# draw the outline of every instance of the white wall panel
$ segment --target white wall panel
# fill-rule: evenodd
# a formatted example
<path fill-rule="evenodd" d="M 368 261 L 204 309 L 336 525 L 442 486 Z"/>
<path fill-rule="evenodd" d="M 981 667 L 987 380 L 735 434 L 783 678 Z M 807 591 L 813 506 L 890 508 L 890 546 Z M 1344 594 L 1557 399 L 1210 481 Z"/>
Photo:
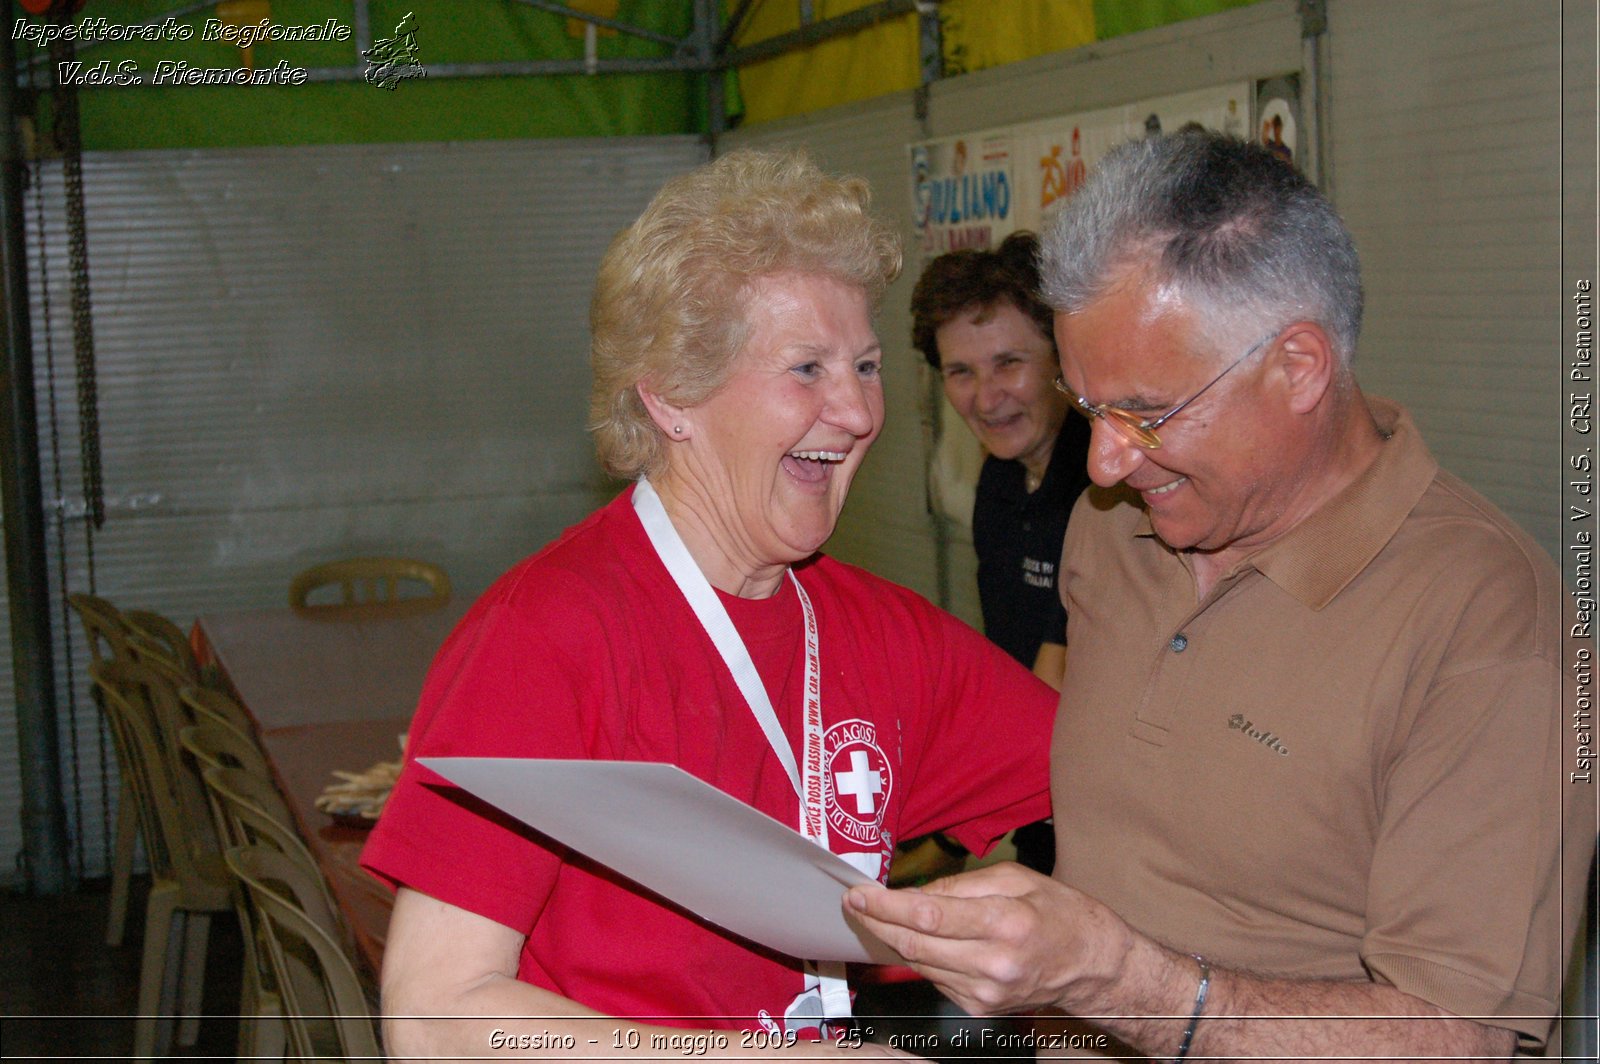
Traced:
<path fill-rule="evenodd" d="M 1559 4 L 1482 0 L 1414 0 L 1404 5 L 1367 0 L 1340 0 L 1329 4 L 1331 165 L 1333 197 L 1353 231 L 1364 267 L 1368 314 L 1358 353 L 1358 375 L 1369 390 L 1396 398 L 1410 408 L 1439 461 L 1485 493 L 1554 554 L 1559 554 L 1563 290 L 1561 282 L 1562 170 L 1560 156 L 1564 126 L 1593 126 L 1594 117 L 1562 111 L 1562 13 Z"/>

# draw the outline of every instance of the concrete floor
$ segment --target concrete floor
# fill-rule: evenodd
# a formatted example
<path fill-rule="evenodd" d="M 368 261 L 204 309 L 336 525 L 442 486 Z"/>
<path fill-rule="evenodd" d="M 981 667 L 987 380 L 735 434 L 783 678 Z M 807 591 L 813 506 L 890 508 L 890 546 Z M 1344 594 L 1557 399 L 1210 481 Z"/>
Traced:
<path fill-rule="evenodd" d="M 0 892 L 0 1051 L 6 1058 L 131 1060 L 142 943 L 143 905 L 150 881 L 142 877 L 134 881 L 124 944 L 114 948 L 104 945 L 108 899 L 105 882 L 91 883 L 70 894 L 51 898 Z M 225 914 L 213 918 L 198 1043 L 170 1058 L 182 1060 L 235 1060 L 241 948 L 237 922 Z"/>

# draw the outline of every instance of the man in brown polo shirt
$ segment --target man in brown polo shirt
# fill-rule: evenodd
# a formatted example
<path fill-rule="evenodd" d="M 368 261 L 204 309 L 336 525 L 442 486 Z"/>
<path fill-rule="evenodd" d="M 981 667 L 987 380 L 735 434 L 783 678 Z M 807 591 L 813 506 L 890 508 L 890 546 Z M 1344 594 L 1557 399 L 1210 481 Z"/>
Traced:
<path fill-rule="evenodd" d="M 1549 1037 L 1594 846 L 1593 789 L 1564 778 L 1563 587 L 1551 560 L 1488 502 L 1438 466 L 1402 408 L 1362 394 L 1350 370 L 1363 302 L 1353 241 L 1330 205 L 1292 168 L 1258 147 L 1194 129 L 1129 144 L 1110 154 L 1045 235 L 1042 277 L 1055 316 L 1063 389 L 1094 426 L 1088 468 L 1101 488 L 1080 500 L 1065 543 L 1060 584 L 1070 619 L 1066 681 L 1052 749 L 1058 863 L 1054 880 L 1005 864 L 913 891 L 851 890 L 847 904 L 962 1006 L 977 1013 L 1054 1007 L 1086 1020 L 1074 1033 L 1038 1036 L 1032 1047 L 1173 1058 L 1439 1057 L 1504 1058 Z"/>

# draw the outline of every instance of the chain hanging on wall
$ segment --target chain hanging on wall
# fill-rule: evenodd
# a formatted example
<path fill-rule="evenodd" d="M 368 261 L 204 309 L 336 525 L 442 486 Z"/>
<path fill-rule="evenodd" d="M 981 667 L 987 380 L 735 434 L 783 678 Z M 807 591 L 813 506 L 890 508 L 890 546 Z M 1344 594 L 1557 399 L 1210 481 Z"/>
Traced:
<path fill-rule="evenodd" d="M 71 279 L 74 352 L 77 375 L 79 419 L 84 499 L 90 524 L 96 530 L 104 525 L 104 499 L 101 472 L 99 419 L 82 180 L 82 158 L 78 100 L 75 87 L 53 78 L 53 128 L 55 143 L 62 159 Z M 75 60 L 75 42 L 64 35 L 51 42 L 51 71 L 59 71 Z M 59 10 L 66 5 L 56 3 L 51 12 L 67 20 L 71 16 Z M 93 590 L 92 551 L 90 557 L 90 586 Z"/>
<path fill-rule="evenodd" d="M 104 521 L 103 492 L 101 487 L 97 395 L 88 284 L 81 173 L 81 149 L 75 88 L 56 81 L 57 61 L 71 61 L 76 49 L 67 41 L 64 54 L 50 56 L 51 128 L 47 143 L 41 120 L 41 90 L 36 77 L 37 64 L 28 64 L 28 109 L 34 120 L 33 165 L 27 170 L 34 199 L 40 304 L 50 419 L 50 455 L 53 478 L 55 543 L 58 565 L 60 640 L 65 663 L 73 822 L 76 826 L 74 856 L 79 877 L 86 873 L 83 753 L 80 748 L 72 612 L 67 598 L 72 590 L 66 532 L 69 515 L 61 461 L 60 408 L 58 403 L 48 228 L 44 203 L 47 144 L 63 159 L 64 197 L 69 234 L 74 342 L 84 506 L 84 545 L 88 590 L 95 592 L 94 532 Z M 102 826 L 112 823 L 109 780 L 112 766 L 103 712 L 98 712 L 98 691 L 91 691 L 97 709 L 94 718 Z M 103 829 L 100 858 L 104 868 L 112 865 L 111 832 Z M 71 21 L 65 4 L 56 3 L 48 14 L 52 21 Z"/>

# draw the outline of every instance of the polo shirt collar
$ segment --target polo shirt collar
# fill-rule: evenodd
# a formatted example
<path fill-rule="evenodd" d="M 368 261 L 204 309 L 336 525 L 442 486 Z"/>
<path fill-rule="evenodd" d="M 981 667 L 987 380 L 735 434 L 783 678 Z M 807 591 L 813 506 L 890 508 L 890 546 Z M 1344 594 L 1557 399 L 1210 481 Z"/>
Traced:
<path fill-rule="evenodd" d="M 1258 571 L 1309 608 L 1318 611 L 1332 601 L 1388 544 L 1436 476 L 1439 468 L 1405 409 L 1390 401 L 1369 396 L 1365 399 L 1379 428 L 1389 435 L 1373 463 L 1345 488 L 1289 532 L 1241 563 Z M 1147 510 L 1137 521 L 1135 535 L 1155 536 Z"/>

